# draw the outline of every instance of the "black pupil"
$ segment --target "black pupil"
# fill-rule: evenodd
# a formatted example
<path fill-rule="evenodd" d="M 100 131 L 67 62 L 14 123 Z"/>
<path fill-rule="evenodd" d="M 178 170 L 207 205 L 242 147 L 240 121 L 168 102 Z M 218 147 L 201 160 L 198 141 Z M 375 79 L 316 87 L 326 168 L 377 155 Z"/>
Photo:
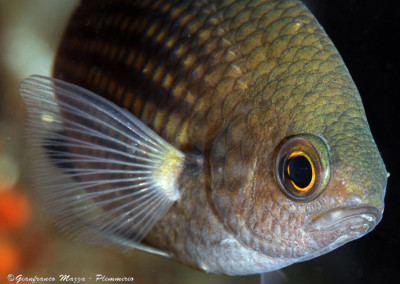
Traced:
<path fill-rule="evenodd" d="M 288 174 L 290 178 L 298 188 L 303 188 L 307 187 L 310 183 L 312 179 L 312 169 L 310 164 L 306 157 L 302 156 L 299 155 L 292 158 L 288 161 Z"/>

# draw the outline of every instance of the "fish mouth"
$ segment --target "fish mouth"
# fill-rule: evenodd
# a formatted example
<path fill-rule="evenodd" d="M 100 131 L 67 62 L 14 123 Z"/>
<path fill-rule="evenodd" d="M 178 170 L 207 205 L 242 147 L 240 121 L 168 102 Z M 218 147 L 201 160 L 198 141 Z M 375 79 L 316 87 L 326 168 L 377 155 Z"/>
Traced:
<path fill-rule="evenodd" d="M 310 221 L 305 227 L 306 231 L 331 231 L 343 228 L 349 229 L 350 231 L 357 232 L 365 234 L 373 230 L 376 225 L 378 224 L 381 219 L 382 215 L 381 211 L 375 207 L 369 206 L 362 207 L 342 207 L 330 210 L 322 213 L 312 217 Z"/>

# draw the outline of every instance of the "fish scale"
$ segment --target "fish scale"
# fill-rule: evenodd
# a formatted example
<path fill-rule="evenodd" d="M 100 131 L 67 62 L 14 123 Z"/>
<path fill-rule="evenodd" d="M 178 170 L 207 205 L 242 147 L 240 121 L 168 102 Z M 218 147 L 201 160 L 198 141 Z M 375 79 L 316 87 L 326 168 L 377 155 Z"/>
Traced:
<path fill-rule="evenodd" d="M 104 6 L 98 5 L 94 8 L 88 3 L 76 11 L 71 25 L 64 36 L 65 42 L 61 43 L 54 71 L 55 76 L 92 90 L 130 110 L 153 128 L 158 134 L 163 130 L 168 141 L 179 136 L 181 145 L 188 142 L 183 139 L 185 133 L 178 134 L 177 126 L 190 122 L 188 115 L 194 110 L 193 119 L 196 126 L 196 117 L 209 117 L 207 121 L 219 126 L 227 117 L 220 114 L 220 105 L 227 106 L 224 102 L 230 99 L 237 102 L 247 95 L 248 86 L 269 69 L 266 65 L 273 65 L 276 58 L 280 57 L 278 37 L 281 33 L 290 34 L 289 20 L 300 13 L 295 2 L 274 3 L 270 4 L 244 1 L 231 4 L 222 1 L 212 3 L 200 2 L 190 5 L 186 2 L 180 2 L 177 6 L 170 2 L 142 3 L 141 9 L 137 8 L 141 2 L 122 2 L 138 17 L 121 13 L 121 2 L 112 3 L 105 1 Z M 264 56 L 254 56 L 254 37 L 263 37 L 255 54 L 263 54 Z M 212 138 L 212 134 L 217 130 L 212 128 L 206 133 L 199 133 L 199 136 Z M 146 20 L 139 16 L 142 9 L 146 9 Z M 154 24 L 152 15 L 162 15 Z M 153 39 L 159 38 L 169 38 L 165 43 Z M 148 50 L 155 52 L 155 56 L 146 55 Z M 117 55 L 125 60 L 119 61 L 113 59 Z M 211 98 L 214 109 L 209 110 Z M 127 86 L 127 82 L 133 83 L 134 88 Z M 230 108 L 223 112 L 230 115 Z M 265 54 L 269 55 L 269 60 L 265 61 Z M 288 62 L 293 59 L 286 56 Z M 219 98 L 219 103 L 215 101 L 215 97 Z M 99 53 L 92 53 L 95 48 Z M 117 13 L 113 14 L 113 6 Z M 176 111 L 177 115 L 169 114 Z M 210 90 L 205 94 L 204 89 Z"/>
<path fill-rule="evenodd" d="M 30 111 L 32 129 L 40 129 L 42 134 L 29 133 L 37 146 L 40 178 L 49 175 L 44 169 L 45 165 L 54 166 L 46 181 L 37 180 L 40 194 L 47 195 L 46 190 L 55 190 L 47 202 L 48 211 L 62 228 L 79 239 L 98 244 L 146 250 L 145 244 L 154 252 L 174 258 L 188 266 L 209 272 L 234 275 L 266 272 L 318 256 L 361 236 L 374 228 L 382 216 L 387 173 L 369 129 L 359 94 L 338 52 L 314 17 L 299 0 L 272 0 L 186 1 L 182 0 L 136 1 L 94 1 L 84 0 L 74 12 L 60 44 L 55 61 L 53 75 L 60 80 L 34 76 L 22 82 L 21 93 Z M 313 178 L 305 188 L 291 178 L 296 170 L 304 170 Z M 310 167 L 298 169 L 291 162 L 299 154 Z"/>

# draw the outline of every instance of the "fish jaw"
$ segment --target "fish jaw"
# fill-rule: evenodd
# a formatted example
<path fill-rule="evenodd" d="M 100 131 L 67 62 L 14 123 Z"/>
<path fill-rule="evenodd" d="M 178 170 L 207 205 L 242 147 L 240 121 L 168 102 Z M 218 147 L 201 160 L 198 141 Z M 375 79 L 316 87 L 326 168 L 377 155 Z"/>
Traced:
<path fill-rule="evenodd" d="M 297 259 L 296 262 L 306 261 L 330 252 L 340 247 L 349 242 L 357 239 L 372 231 L 380 221 L 384 210 L 373 206 L 364 205 L 366 206 L 346 207 L 340 207 L 322 212 L 311 217 L 309 221 L 304 227 L 304 232 L 319 242 L 318 249 L 312 251 Z"/>
<path fill-rule="evenodd" d="M 316 231 L 327 232 L 345 228 L 344 229 L 349 233 L 347 235 L 356 235 L 359 237 L 373 230 L 380 221 L 382 217 L 382 211 L 375 207 L 371 206 L 363 206 L 359 207 L 343 207 L 332 209 L 312 217 L 309 223 L 305 227 L 305 231 Z"/>

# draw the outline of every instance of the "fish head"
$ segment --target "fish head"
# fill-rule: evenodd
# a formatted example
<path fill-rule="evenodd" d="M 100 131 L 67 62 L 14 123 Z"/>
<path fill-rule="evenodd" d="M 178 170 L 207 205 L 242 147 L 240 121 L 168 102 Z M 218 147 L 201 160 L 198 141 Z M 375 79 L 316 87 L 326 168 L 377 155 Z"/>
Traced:
<path fill-rule="evenodd" d="M 307 260 L 328 252 L 371 231 L 381 219 L 384 208 L 384 198 L 388 174 L 370 131 L 359 94 L 343 62 L 339 58 L 314 71 L 298 70 L 292 74 L 288 73 L 278 78 L 264 77 L 255 83 L 254 97 L 250 96 L 253 108 L 246 107 L 242 114 L 235 117 L 215 141 L 211 152 L 212 202 L 224 225 L 245 246 L 274 259 L 279 259 L 274 266 L 268 266 L 271 271 L 295 262 Z"/>
<path fill-rule="evenodd" d="M 358 91 L 345 66 L 338 62 L 333 72 L 325 73 L 323 69 L 304 80 L 310 82 L 314 80 L 314 88 L 310 88 L 307 93 L 300 96 L 295 104 L 291 101 L 296 94 L 280 95 L 282 111 L 274 111 L 283 127 L 276 125 L 274 142 L 268 146 L 276 150 L 268 153 L 274 157 L 273 171 L 273 175 L 261 190 L 274 192 L 275 208 L 279 206 L 281 216 L 275 216 L 278 220 L 281 232 L 273 238 L 279 238 L 283 235 L 288 244 L 280 248 L 286 256 L 298 257 L 297 261 L 313 258 L 330 251 L 373 230 L 381 219 L 384 208 L 384 199 L 388 174 L 371 133 Z M 318 81 L 326 81 L 320 87 Z M 268 230 L 274 234 L 275 228 Z M 296 167 L 300 177 L 295 174 Z"/>

